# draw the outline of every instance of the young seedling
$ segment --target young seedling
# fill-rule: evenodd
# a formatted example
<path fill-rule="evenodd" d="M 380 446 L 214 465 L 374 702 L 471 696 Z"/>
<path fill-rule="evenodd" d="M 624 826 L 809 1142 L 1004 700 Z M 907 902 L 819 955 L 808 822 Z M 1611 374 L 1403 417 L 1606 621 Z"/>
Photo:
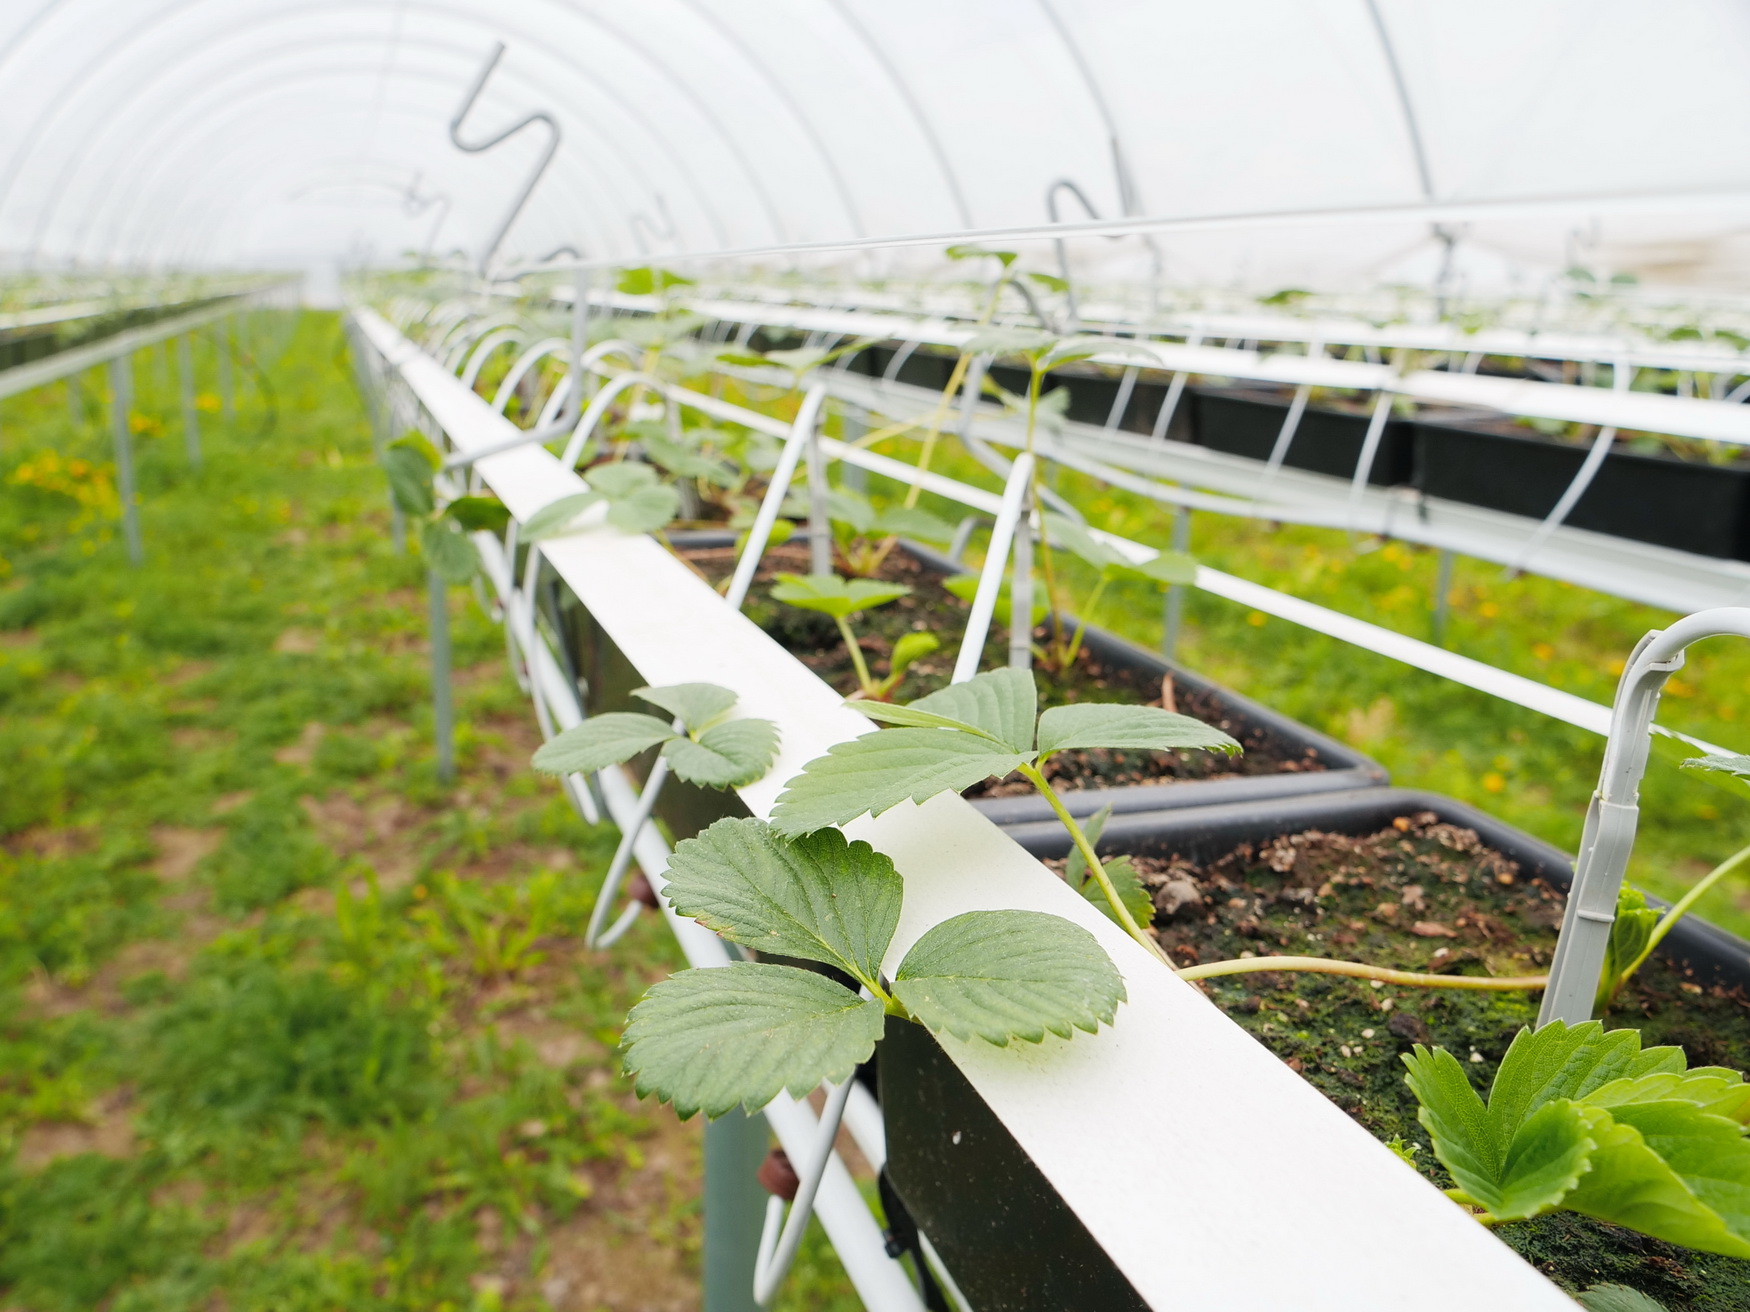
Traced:
<path fill-rule="evenodd" d="M 938 649 L 940 643 L 932 634 L 920 632 L 905 633 L 893 646 L 888 677 L 877 681 L 871 674 L 849 620 L 852 616 L 910 594 L 910 587 L 862 579 L 847 580 L 832 574 L 805 576 L 782 572 L 770 592 L 774 599 L 795 608 L 828 615 L 834 620 L 852 661 L 862 697 L 885 702 L 913 662 Z"/>
<path fill-rule="evenodd" d="M 1038 712 L 1036 687 L 1030 670 L 1006 669 L 985 673 L 902 707 L 860 700 L 848 703 L 872 719 L 896 726 L 835 745 L 828 754 L 808 763 L 778 800 L 771 817 L 774 828 L 794 837 L 848 822 L 867 812 L 876 816 L 906 800 L 922 802 L 944 791 L 959 792 L 986 778 L 1020 772 L 1054 808 L 1116 921 L 1129 935 L 1158 956 L 1161 949 L 1132 916 L 1085 833 L 1042 774 L 1042 765 L 1058 751 L 1098 748 L 1153 750 L 1196 749 L 1237 753 L 1241 746 L 1230 736 L 1195 719 L 1151 707 L 1099 704 L 1068 705 Z"/>
<path fill-rule="evenodd" d="M 1431 1137 L 1434 1153 L 1457 1183 L 1448 1193 L 1491 1226 L 1564 1209 L 1700 1251 L 1750 1258 L 1750 1143 L 1744 1131 L 1750 1116 L 1750 1087 L 1739 1072 L 1717 1066 L 1688 1070 L 1681 1048 L 1641 1048 L 1637 1030 L 1607 1031 L 1596 1021 L 1570 1026 L 1558 1021 L 1517 1034 L 1502 1062 L 1485 1106 L 1463 1065 L 1448 1051 L 1418 1046 L 1406 1056 L 1407 1082 L 1420 1103 L 1418 1118 Z"/>
<path fill-rule="evenodd" d="M 1097 571 L 1095 584 L 1078 610 L 1078 622 L 1073 636 L 1065 644 L 1059 627 L 1049 656 L 1061 674 L 1074 667 L 1087 628 L 1109 584 L 1119 580 L 1136 580 L 1162 587 L 1195 583 L 1197 567 L 1195 559 L 1181 552 L 1163 551 L 1143 562 L 1136 563 L 1093 535 L 1086 527 L 1062 515 L 1048 512 L 1044 517 L 1049 545 L 1069 552 Z"/>
<path fill-rule="evenodd" d="M 954 529 L 947 522 L 919 507 L 902 505 L 877 508 L 867 497 L 847 489 L 835 489 L 828 493 L 827 510 L 834 531 L 835 543 L 849 573 L 862 577 L 872 576 L 886 559 L 889 543 L 894 539 L 904 537 L 931 544 L 945 544 L 953 538 Z"/>
<path fill-rule="evenodd" d="M 382 462 L 395 506 L 414 523 L 419 525 L 422 550 L 432 571 L 450 585 L 470 582 L 479 566 L 478 553 L 468 534 L 480 530 L 502 533 L 509 520 L 508 510 L 495 499 L 477 496 L 457 496 L 438 508 L 434 479 L 442 460 L 429 441 L 415 430 L 392 443 L 383 453 Z"/>
<path fill-rule="evenodd" d="M 670 768 L 683 781 L 722 790 L 758 781 L 770 768 L 778 747 L 778 727 L 767 719 L 728 719 L 737 699 L 731 690 L 702 682 L 636 690 L 633 695 L 672 714 L 673 722 L 637 712 L 611 712 L 597 715 L 554 737 L 534 754 L 533 765 L 545 773 L 588 775 L 626 762 L 660 743 L 661 754 L 645 784 L 636 812 L 624 825 L 621 838 L 592 911 L 585 938 L 590 947 L 607 947 L 629 928 L 638 911 L 634 902 L 610 929 L 607 919 L 631 860 L 640 832 L 654 809 Z"/>
<path fill-rule="evenodd" d="M 690 683 L 656 688 L 639 688 L 632 695 L 670 713 L 674 722 L 638 712 L 610 712 L 596 715 L 554 737 L 535 752 L 532 762 L 537 769 L 554 775 L 590 774 L 627 761 L 652 747 L 661 746 L 661 755 L 677 776 L 688 782 L 721 789 L 752 783 L 768 770 L 777 750 L 778 732 L 774 722 L 758 718 L 728 719 L 737 699 L 733 691 L 707 683 Z"/>
<path fill-rule="evenodd" d="M 1612 927 L 1594 1011 L 1603 1012 L 1662 941 L 1691 910 L 1721 880 L 1750 863 L 1750 846 L 1745 846 L 1715 867 L 1665 912 L 1647 905 L 1645 895 L 1625 884 L 1619 892 L 1617 915 Z M 1716 755 L 1693 758 L 1684 762 L 1684 768 L 1727 774 L 1740 780 L 1750 779 L 1750 755 Z"/>
<path fill-rule="evenodd" d="M 627 462 L 594 466 L 587 471 L 589 490 L 558 498 L 531 516 L 519 534 L 524 542 L 538 542 L 568 531 L 579 516 L 594 505 L 606 503 L 606 523 L 627 533 L 658 532 L 671 522 L 680 509 L 680 495 L 672 486 L 662 483 L 653 467 L 641 463 Z"/>
<path fill-rule="evenodd" d="M 1111 1022 L 1127 993 L 1117 970 L 1091 934 L 1061 917 L 1021 910 L 968 912 L 936 924 L 912 945 L 889 980 L 882 966 L 900 918 L 905 883 L 888 857 L 829 828 L 790 840 L 759 819 L 728 819 L 675 846 L 664 892 L 678 914 L 696 919 L 725 938 L 768 955 L 820 963 L 849 978 L 849 985 L 819 971 L 764 961 L 685 970 L 654 986 L 632 1010 L 625 1030 L 626 1066 L 639 1093 L 670 1102 L 681 1117 L 725 1115 L 738 1105 L 755 1112 L 783 1091 L 801 1098 L 824 1082 L 843 1083 L 873 1052 L 889 1015 L 918 1023 L 934 1034 L 994 1044 L 1041 1043 L 1048 1032 L 1066 1038 Z"/>

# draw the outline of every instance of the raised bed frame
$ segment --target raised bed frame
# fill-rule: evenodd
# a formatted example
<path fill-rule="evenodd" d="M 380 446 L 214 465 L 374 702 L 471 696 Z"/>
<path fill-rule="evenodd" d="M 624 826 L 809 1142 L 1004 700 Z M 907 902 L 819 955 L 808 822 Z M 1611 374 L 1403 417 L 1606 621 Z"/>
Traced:
<path fill-rule="evenodd" d="M 1008 1049 L 951 1042 L 947 1052 L 958 1070 L 1148 1306 L 1315 1312 L 1397 1312 L 1408 1296 L 1435 1312 L 1492 1304 L 1535 1312 L 1570 1309 L 1566 1298 L 1211 1007 L 963 800 L 949 795 L 846 827 L 892 857 L 906 877 L 907 902 L 891 953 L 893 963 L 931 925 L 966 910 L 1016 906 L 1061 914 L 1094 932 L 1125 976 L 1129 997 L 1114 1025 L 1093 1036 Z M 831 745 L 867 731 L 867 721 L 654 541 L 597 527 L 542 544 L 541 553 L 642 678 L 656 685 L 703 678 L 735 690 L 742 713 L 774 719 L 783 734 L 780 758 L 766 779 L 737 791 L 750 815 L 766 815 L 787 777 Z M 358 311 L 359 335 L 413 394 L 444 438 L 461 452 L 506 442 L 517 430 L 371 312 Z M 866 1305 L 876 1308 L 918 1307 L 917 1294 L 882 1249 L 875 1225 L 847 1177 L 828 1172 L 818 1211 Z M 525 447 L 482 459 L 475 469 L 519 520 L 584 483 L 542 449 Z M 802 1146 L 813 1118 L 804 1105 L 782 1097 L 766 1114 L 793 1153 Z M 670 922 L 695 965 L 727 961 L 721 942 L 670 914 Z M 538 644 L 531 663 L 557 710 L 570 692 Z M 610 814 L 624 816 L 632 785 L 610 770 L 600 779 Z M 514 622 L 521 604 L 502 556 L 493 572 Z M 1464 1280 L 1427 1281 L 1433 1269 L 1464 1272 Z M 652 851 L 645 871 L 659 884 L 660 864 Z M 1134 1133 L 1146 1116 L 1151 1134 Z"/>

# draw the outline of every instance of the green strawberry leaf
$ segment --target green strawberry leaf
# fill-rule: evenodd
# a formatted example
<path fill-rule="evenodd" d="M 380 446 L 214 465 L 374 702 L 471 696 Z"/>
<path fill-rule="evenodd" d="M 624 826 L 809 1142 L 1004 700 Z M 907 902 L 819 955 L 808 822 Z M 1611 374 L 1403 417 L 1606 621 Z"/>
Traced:
<path fill-rule="evenodd" d="M 1644 893 L 1625 883 L 1619 888 L 1616 918 L 1612 923 L 1594 1008 L 1598 1012 L 1606 1010 L 1613 999 L 1623 973 L 1638 960 L 1663 914 L 1658 908 L 1649 907 Z"/>
<path fill-rule="evenodd" d="M 1139 927 L 1146 928 L 1154 921 L 1155 909 L 1152 897 L 1128 856 L 1120 856 L 1102 863 L 1103 871 L 1119 896 L 1119 900 Z M 1079 890 L 1083 896 L 1116 923 L 1121 923 L 1098 882 L 1089 877 L 1080 886 Z"/>
<path fill-rule="evenodd" d="M 1579 1303 L 1589 1312 L 1669 1312 L 1665 1305 L 1645 1294 L 1625 1286 L 1616 1284 L 1600 1284 L 1592 1287 L 1576 1296 Z"/>
<path fill-rule="evenodd" d="M 793 607 L 825 614 L 835 619 L 844 619 L 861 611 L 885 604 L 909 594 L 912 590 L 908 586 L 858 578 L 847 580 L 835 574 L 812 574 L 805 576 L 781 572 L 770 592 L 773 598 Z"/>
<path fill-rule="evenodd" d="M 1736 1123 L 1703 1112 L 1688 1103 L 1623 1104 L 1611 1111 L 1575 1104 L 1594 1118 L 1598 1144 L 1592 1168 L 1563 1200 L 1567 1209 L 1690 1248 L 1737 1257 L 1750 1257 L 1750 1147 Z"/>
<path fill-rule="evenodd" d="M 487 531 L 501 535 L 509 521 L 509 509 L 495 498 L 479 496 L 463 496 L 453 500 L 444 508 L 444 514 L 455 521 L 465 531 Z"/>
<path fill-rule="evenodd" d="M 733 691 L 716 685 L 697 682 L 658 688 L 644 687 L 634 690 L 633 696 L 659 707 L 681 721 L 688 733 L 698 733 L 723 719 L 733 707 L 738 697 Z"/>
<path fill-rule="evenodd" d="M 1743 1123 L 1750 1122 L 1750 1085 L 1739 1072 L 1721 1067 L 1701 1067 L 1686 1071 L 1665 1071 L 1613 1081 L 1589 1093 L 1583 1100 L 1589 1104 L 1611 1109 L 1620 1104 L 1639 1102 L 1686 1101 L 1705 1111 Z"/>
<path fill-rule="evenodd" d="M 915 631 L 904 634 L 894 642 L 890 658 L 890 674 L 896 680 L 916 661 L 938 650 L 941 646 L 938 638 L 933 633 Z"/>
<path fill-rule="evenodd" d="M 1419 1101 L 1418 1120 L 1430 1136 L 1434 1153 L 1468 1197 L 1487 1197 L 1495 1192 L 1505 1162 L 1506 1144 L 1499 1139 L 1482 1098 L 1478 1095 L 1461 1063 L 1446 1049 L 1428 1049 L 1419 1044 L 1401 1058 L 1408 1070 L 1406 1082 Z"/>
<path fill-rule="evenodd" d="M 1044 516 L 1045 538 L 1054 547 L 1068 551 L 1102 573 L 1130 568 L 1130 560 L 1113 548 L 1095 538 L 1086 527 L 1059 513 L 1049 512 Z"/>
<path fill-rule="evenodd" d="M 1081 828 L 1090 848 L 1094 849 L 1097 855 L 1098 845 L 1104 829 L 1113 812 L 1113 806 L 1109 803 L 1082 823 Z M 1078 886 L 1087 874 L 1087 865 L 1079 846 L 1071 846 L 1062 877 L 1073 886 Z"/>
<path fill-rule="evenodd" d="M 1038 720 L 1038 746 L 1041 753 L 1098 748 L 1159 750 L 1204 749 L 1233 755 L 1241 752 L 1240 744 L 1229 735 L 1194 718 L 1154 707 L 1099 703 L 1088 703 L 1048 708 Z"/>
<path fill-rule="evenodd" d="M 795 836 L 846 823 L 865 813 L 879 815 L 906 800 L 921 802 L 945 791 L 959 792 L 987 777 L 1006 775 L 1032 758 L 1032 752 L 1016 753 L 981 736 L 932 728 L 899 728 L 874 732 L 833 746 L 828 753 L 807 763 L 800 774 L 792 778 L 773 809 L 770 822 L 779 833 Z"/>
<path fill-rule="evenodd" d="M 680 510 L 680 494 L 674 487 L 662 484 L 650 484 L 635 489 L 623 498 L 608 497 L 607 523 L 625 533 L 649 533 L 661 529 L 674 519 Z"/>
<path fill-rule="evenodd" d="M 445 582 L 452 584 L 465 584 L 472 578 L 478 566 L 478 556 L 473 543 L 464 533 L 455 530 L 448 521 L 440 519 L 423 524 L 421 531 L 422 548 L 428 564 Z"/>
<path fill-rule="evenodd" d="M 1078 1029 L 1093 1033 L 1101 1023 L 1110 1023 L 1126 994 L 1122 977 L 1091 933 L 1060 917 L 1028 910 L 966 912 L 933 926 L 909 949 L 894 978 L 893 994 L 910 1013 L 933 1032 L 1005 1046 L 1015 1040 L 1040 1043 L 1048 1032 L 1068 1039 Z"/>
<path fill-rule="evenodd" d="M 770 955 L 802 958 L 840 968 L 866 985 L 879 983 L 882 960 L 898 922 L 904 885 L 891 860 L 862 841 L 848 842 L 842 833 L 830 828 L 790 842 L 780 838 L 767 823 L 752 819 L 725 819 L 676 846 L 669 865 L 665 892 L 678 914 L 695 919 L 726 938 Z"/>
<path fill-rule="evenodd" d="M 848 699 L 844 704 L 875 721 L 905 727 L 942 729 L 969 734 L 1002 747 L 1008 746 L 994 736 L 968 722 L 918 709 L 916 705 L 906 705 L 872 702 L 862 699 Z"/>
<path fill-rule="evenodd" d="M 522 542 L 533 543 L 547 539 L 569 528 L 573 521 L 588 508 L 602 499 L 594 490 L 559 497 L 531 515 L 520 531 Z"/>
<path fill-rule="evenodd" d="M 960 347 L 963 353 L 972 356 L 984 355 L 997 356 L 1020 354 L 1031 357 L 1050 349 L 1059 339 L 1047 333 L 1021 328 L 998 327 L 987 329 L 975 335 Z"/>
<path fill-rule="evenodd" d="M 391 499 L 396 507 L 408 516 L 421 517 L 431 514 L 435 505 L 432 485 L 434 472 L 431 464 L 420 451 L 398 443 L 384 451 L 381 461 L 390 486 Z"/>
<path fill-rule="evenodd" d="M 668 723 L 653 716 L 628 712 L 611 712 L 590 717 L 582 723 L 557 735 L 536 751 L 531 762 L 536 769 L 548 774 L 592 773 L 629 760 L 649 748 L 677 736 Z"/>
<path fill-rule="evenodd" d="M 1682 761 L 1682 768 L 1703 771 L 1726 773 L 1750 780 L 1750 755 L 1724 754 L 1716 754 L 1692 758 Z"/>
<path fill-rule="evenodd" d="M 1144 365 L 1159 367 L 1159 357 L 1146 345 L 1133 339 L 1102 337 L 1078 336 L 1064 340 L 1052 348 L 1043 358 L 1040 365 L 1041 369 L 1051 369 L 1067 363 L 1090 358 L 1096 355 L 1126 359 Z"/>
<path fill-rule="evenodd" d="M 1150 559 L 1140 562 L 1128 562 L 1112 571 L 1120 577 L 1130 577 L 1161 584 L 1191 585 L 1196 583 L 1198 565 L 1195 559 L 1186 553 L 1162 550 Z"/>
<path fill-rule="evenodd" d="M 683 1120 L 700 1111 L 713 1119 L 739 1106 L 754 1113 L 784 1090 L 803 1098 L 823 1081 L 844 1082 L 871 1054 L 884 1026 L 884 1008 L 821 974 L 792 967 L 759 963 L 737 963 L 718 968 L 685 970 L 653 986 L 631 1012 L 624 1034 L 626 1067 L 640 1096 L 652 1095 L 671 1104 Z"/>
<path fill-rule="evenodd" d="M 875 527 L 877 511 L 868 498 L 850 489 L 834 488 L 827 493 L 827 510 L 830 521 L 849 530 L 850 536 L 862 536 L 867 534 Z"/>
<path fill-rule="evenodd" d="M 910 708 L 969 724 L 992 736 L 1016 752 L 1029 753 L 1034 749 L 1037 694 L 1032 670 L 1005 668 L 978 675 L 965 682 L 949 686 L 909 704 Z"/>
<path fill-rule="evenodd" d="M 664 745 L 663 752 L 675 774 L 687 782 L 714 788 L 740 787 L 755 782 L 770 769 L 778 744 L 778 728 L 772 721 L 757 718 L 726 721 L 712 726 L 694 738 L 673 737 Z"/>
<path fill-rule="evenodd" d="M 666 434 L 651 433 L 640 437 L 640 444 L 646 456 L 676 477 L 691 478 L 723 487 L 735 486 L 736 474 L 721 462 L 691 450 L 669 438 Z"/>

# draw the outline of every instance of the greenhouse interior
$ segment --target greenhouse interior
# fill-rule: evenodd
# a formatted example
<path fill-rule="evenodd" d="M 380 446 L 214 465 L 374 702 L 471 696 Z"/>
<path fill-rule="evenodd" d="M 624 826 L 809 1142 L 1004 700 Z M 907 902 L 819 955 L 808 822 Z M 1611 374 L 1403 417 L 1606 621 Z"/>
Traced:
<path fill-rule="evenodd" d="M 1750 9 L 1728 0 L 1101 0 L 10 0 L 0 14 L 0 1300 L 8 1312 L 1561 1312 L 1743 1312 L 1750 1307 L 1750 67 Z"/>

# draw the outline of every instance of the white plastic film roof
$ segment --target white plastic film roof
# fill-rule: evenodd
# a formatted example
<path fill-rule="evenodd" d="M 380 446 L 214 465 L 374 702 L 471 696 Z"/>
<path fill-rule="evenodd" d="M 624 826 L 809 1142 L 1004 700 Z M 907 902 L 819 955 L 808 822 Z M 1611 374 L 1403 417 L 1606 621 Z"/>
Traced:
<path fill-rule="evenodd" d="M 540 112 L 558 126 L 558 151 L 500 254 L 534 259 L 566 245 L 596 259 L 1045 224 L 1053 186 L 1060 219 L 1088 217 L 1069 182 L 1098 216 L 1209 221 L 1155 236 L 1166 269 L 1188 276 L 1387 277 L 1436 258 L 1432 223 L 1465 232 L 1468 259 L 1563 264 L 1589 252 L 1691 280 L 1723 277 L 1741 262 L 1737 235 L 1750 217 L 1750 8 L 1735 0 L 772 0 L 9 0 L 0 6 L 0 256 L 10 262 L 185 265 L 387 261 L 409 250 L 481 252 L 550 139 L 543 121 L 476 155 L 452 145 L 448 125 L 497 42 L 507 47 L 461 131 L 476 140 Z M 1235 228 L 1233 217 L 1312 213 L 1318 221 Z"/>

